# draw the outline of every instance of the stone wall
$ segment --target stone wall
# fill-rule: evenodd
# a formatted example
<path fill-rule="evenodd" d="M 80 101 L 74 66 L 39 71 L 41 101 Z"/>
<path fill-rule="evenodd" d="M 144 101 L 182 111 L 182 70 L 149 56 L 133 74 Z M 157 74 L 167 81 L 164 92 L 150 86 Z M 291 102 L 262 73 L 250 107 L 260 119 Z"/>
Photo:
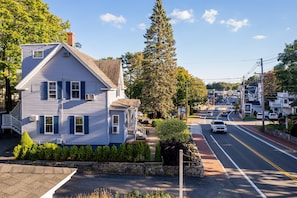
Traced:
<path fill-rule="evenodd" d="M 13 163 L 31 165 L 49 166 L 58 167 L 62 167 L 77 168 L 77 171 L 82 173 L 103 174 L 110 174 L 127 175 L 150 176 L 179 176 L 179 166 L 165 166 L 160 162 L 148 162 L 138 163 L 116 162 L 92 162 L 70 161 L 57 162 L 51 161 L 40 161 L 18 160 L 13 160 L 8 163 Z M 200 161 L 198 164 L 191 162 L 184 162 L 184 176 L 200 177 L 204 177 L 204 171 L 202 163 Z"/>

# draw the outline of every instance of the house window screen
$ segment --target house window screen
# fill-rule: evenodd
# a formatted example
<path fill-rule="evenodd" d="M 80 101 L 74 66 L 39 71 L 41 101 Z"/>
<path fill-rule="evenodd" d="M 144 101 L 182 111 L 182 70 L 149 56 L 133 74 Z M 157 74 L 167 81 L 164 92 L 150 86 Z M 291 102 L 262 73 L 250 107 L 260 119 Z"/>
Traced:
<path fill-rule="evenodd" d="M 71 98 L 74 99 L 80 99 L 80 82 L 74 81 L 76 82 L 71 82 Z"/>
<path fill-rule="evenodd" d="M 54 130 L 54 123 L 53 116 L 45 116 L 45 123 L 44 121 L 45 128 L 44 126 L 45 130 L 45 134 L 53 134 Z"/>
<path fill-rule="evenodd" d="M 48 94 L 49 98 L 51 98 L 56 99 L 57 95 L 57 86 L 56 82 L 48 82 Z"/>
<path fill-rule="evenodd" d="M 37 51 L 33 51 L 33 58 L 36 59 L 42 59 L 44 56 L 44 52 L 41 50 L 35 50 Z"/>
<path fill-rule="evenodd" d="M 79 116 L 76 116 L 75 119 L 75 134 L 84 134 L 84 122 L 83 117 Z"/>
<path fill-rule="evenodd" d="M 112 118 L 112 133 L 119 133 L 119 116 L 117 115 L 113 115 Z"/>

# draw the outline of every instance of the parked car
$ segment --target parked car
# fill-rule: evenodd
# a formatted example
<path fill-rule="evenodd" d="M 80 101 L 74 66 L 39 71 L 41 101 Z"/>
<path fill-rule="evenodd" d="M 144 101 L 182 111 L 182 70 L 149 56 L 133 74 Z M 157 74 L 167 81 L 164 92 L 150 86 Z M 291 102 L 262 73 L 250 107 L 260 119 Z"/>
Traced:
<path fill-rule="evenodd" d="M 211 125 L 210 123 L 211 127 L 211 131 L 214 132 L 220 132 L 227 133 L 227 126 L 223 120 L 212 120 Z"/>
<path fill-rule="evenodd" d="M 223 111 L 221 115 L 223 117 L 227 117 L 228 116 L 228 112 L 227 111 Z"/>
<path fill-rule="evenodd" d="M 207 114 L 207 116 L 213 116 L 213 112 L 212 111 L 208 111 Z"/>
<path fill-rule="evenodd" d="M 263 114 L 259 112 L 258 112 L 256 116 L 257 121 L 258 120 L 262 120 L 262 118 Z"/>
<path fill-rule="evenodd" d="M 268 116 L 269 120 L 278 120 L 278 115 L 275 113 L 269 113 Z"/>

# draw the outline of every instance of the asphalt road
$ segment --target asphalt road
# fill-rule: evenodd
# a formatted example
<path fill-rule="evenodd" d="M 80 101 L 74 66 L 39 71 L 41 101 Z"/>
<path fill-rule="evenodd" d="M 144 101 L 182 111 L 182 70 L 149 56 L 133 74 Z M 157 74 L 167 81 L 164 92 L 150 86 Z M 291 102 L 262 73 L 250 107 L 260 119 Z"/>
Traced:
<path fill-rule="evenodd" d="M 228 122 L 228 134 L 215 134 L 210 132 L 209 120 L 206 117 L 205 124 L 202 124 L 203 133 L 212 149 L 225 168 L 225 169 L 230 181 L 235 185 L 235 189 L 241 193 L 243 197 L 250 197 L 249 195 L 252 191 L 253 197 L 293 197 L 297 198 L 297 152 L 289 149 L 261 136 L 251 132 L 246 129 L 232 125 L 238 123 L 234 122 Z"/>

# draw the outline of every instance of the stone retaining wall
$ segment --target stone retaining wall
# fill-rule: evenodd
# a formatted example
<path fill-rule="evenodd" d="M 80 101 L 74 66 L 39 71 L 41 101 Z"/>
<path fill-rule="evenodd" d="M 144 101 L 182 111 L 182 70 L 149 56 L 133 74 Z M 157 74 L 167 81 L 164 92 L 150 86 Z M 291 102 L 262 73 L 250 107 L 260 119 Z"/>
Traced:
<path fill-rule="evenodd" d="M 266 129 L 265 132 L 274 136 L 287 140 L 297 145 L 297 137 L 291 136 L 290 134 L 283 132 L 279 130 L 274 130 Z"/>
<path fill-rule="evenodd" d="M 179 166 L 165 166 L 160 162 L 151 162 L 137 163 L 115 162 L 106 162 L 102 163 L 92 162 L 70 161 L 57 162 L 51 161 L 39 161 L 17 160 L 13 160 L 8 163 L 13 163 L 31 165 L 49 166 L 58 167 L 62 167 L 77 168 L 79 172 L 85 173 L 102 174 L 112 174 L 127 175 L 150 176 L 179 176 Z M 199 177 L 204 177 L 204 172 L 203 166 L 199 161 L 199 165 L 192 162 L 186 162 L 184 165 L 184 174 L 182 174 L 186 176 Z"/>

